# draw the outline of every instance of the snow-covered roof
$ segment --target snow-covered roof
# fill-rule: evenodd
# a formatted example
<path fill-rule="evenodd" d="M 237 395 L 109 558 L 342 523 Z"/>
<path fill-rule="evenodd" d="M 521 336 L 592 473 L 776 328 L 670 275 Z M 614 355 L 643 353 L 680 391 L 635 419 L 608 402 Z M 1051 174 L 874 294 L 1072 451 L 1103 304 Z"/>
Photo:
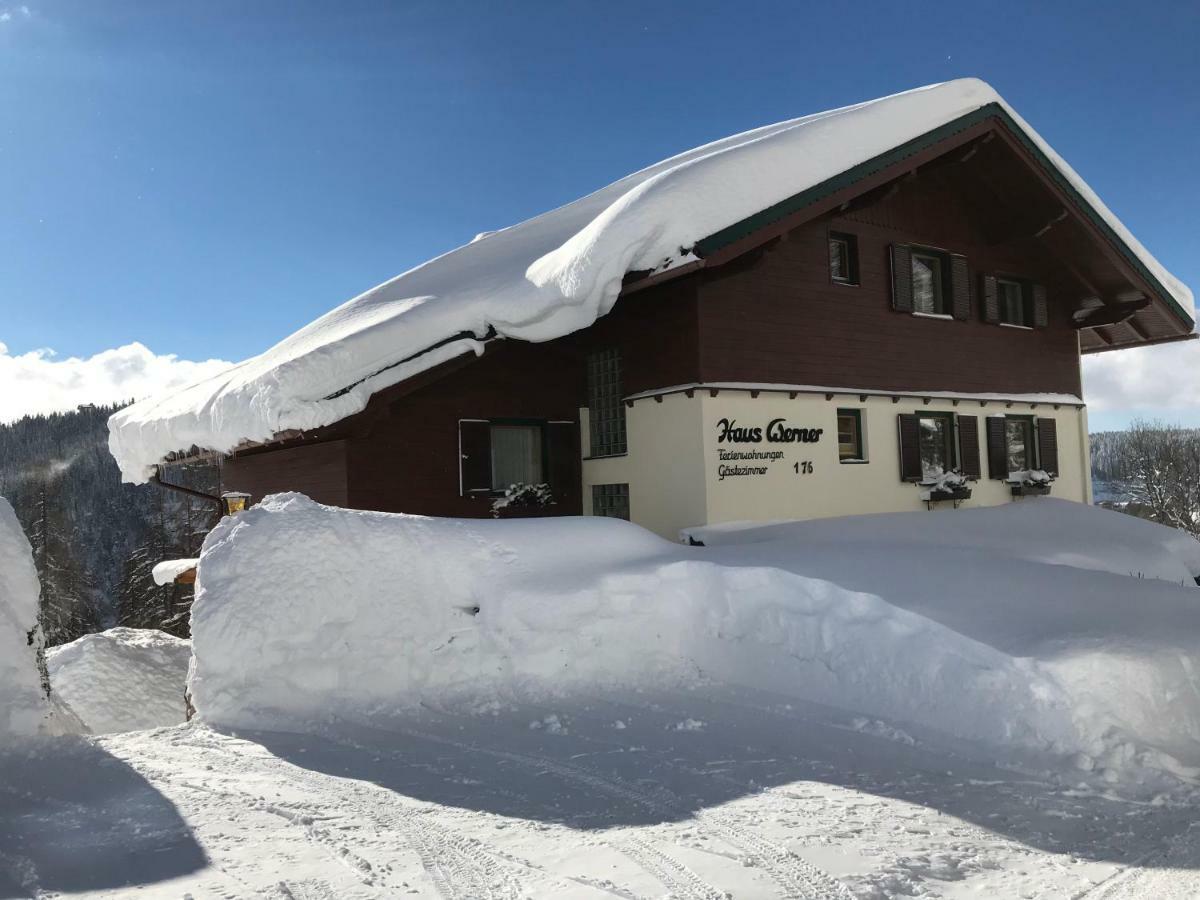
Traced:
<path fill-rule="evenodd" d="M 630 271 L 666 271 L 693 261 L 697 243 L 901 145 L 986 107 L 997 107 L 1008 116 L 1186 315 L 1194 317 L 1192 294 L 1142 246 L 1081 179 L 984 81 L 964 78 L 764 127 L 696 148 L 628 176 L 588 196 L 520 224 L 483 235 L 354 298 L 255 357 L 188 387 L 140 401 L 110 418 L 110 448 L 127 480 L 143 482 L 166 455 L 194 446 L 226 453 L 245 441 L 266 441 L 282 432 L 324 427 L 363 410 L 372 395 L 462 353 L 480 353 L 490 336 L 544 342 L 586 327 L 612 308 Z"/>

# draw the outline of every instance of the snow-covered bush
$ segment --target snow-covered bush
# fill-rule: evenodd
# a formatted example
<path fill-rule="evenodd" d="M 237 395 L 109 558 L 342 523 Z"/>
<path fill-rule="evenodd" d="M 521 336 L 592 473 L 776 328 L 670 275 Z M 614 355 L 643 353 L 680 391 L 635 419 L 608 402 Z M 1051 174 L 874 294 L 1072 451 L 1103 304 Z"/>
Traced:
<path fill-rule="evenodd" d="M 493 518 L 499 518 L 507 510 L 540 509 L 555 503 L 550 485 L 546 483 L 533 484 L 517 483 L 506 488 L 504 495 L 495 499 L 491 507 Z"/>
<path fill-rule="evenodd" d="M 91 634 L 47 651 L 47 662 L 53 692 L 67 702 L 87 728 L 95 734 L 140 730 L 185 722 L 185 683 L 191 655 L 191 643 L 157 630 L 118 627 L 96 634 Z"/>
<path fill-rule="evenodd" d="M 9 737 L 25 737 L 34 735 L 47 728 L 50 712 L 43 654 L 43 640 L 37 620 L 39 585 L 30 545 L 9 503 L 0 497 L 0 741 Z"/>

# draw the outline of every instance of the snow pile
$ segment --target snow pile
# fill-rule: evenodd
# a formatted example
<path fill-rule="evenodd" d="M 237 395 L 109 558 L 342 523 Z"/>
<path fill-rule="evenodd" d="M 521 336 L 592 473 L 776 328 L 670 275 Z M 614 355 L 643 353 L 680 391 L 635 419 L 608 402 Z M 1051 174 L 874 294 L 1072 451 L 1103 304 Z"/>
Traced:
<path fill-rule="evenodd" d="M 910 557 L 938 553 L 946 563 L 967 552 L 988 554 L 999 562 L 1051 564 L 1190 585 L 1200 572 L 1200 543 L 1185 532 L 1142 519 L 1083 504 L 1049 497 L 988 508 L 959 510 L 950 516 L 894 513 L 800 521 L 762 522 L 733 522 L 683 529 L 680 540 L 696 540 L 708 547 L 784 542 L 799 546 L 849 545 L 856 553 L 867 554 L 888 549 L 901 551 Z"/>
<path fill-rule="evenodd" d="M 9 503 L 0 497 L 0 743 L 10 738 L 33 736 L 46 728 L 50 714 L 50 706 L 43 688 L 39 660 L 42 638 L 37 622 L 38 601 L 40 589 L 29 543 Z"/>
<path fill-rule="evenodd" d="M 289 493 L 222 522 L 204 544 L 192 625 L 196 660 L 190 686 L 199 716 L 218 725 L 304 729 L 329 719 L 425 707 L 488 708 L 489 704 L 709 683 L 740 685 L 914 725 L 986 744 L 1052 752 L 1117 779 L 1145 767 L 1185 774 L 1200 763 L 1200 704 L 1189 679 L 1200 662 L 1200 597 L 1187 574 L 1200 556 L 1167 529 L 1110 512 L 1054 501 L 936 515 L 929 512 L 820 522 L 820 526 L 777 525 L 777 538 L 722 547 L 687 547 L 665 542 L 628 523 L 604 518 L 500 521 L 450 520 L 335 509 Z M 1142 551 L 1141 580 L 1120 569 Z M 1061 533 L 1060 549 L 1041 541 L 1050 532 Z"/>
<path fill-rule="evenodd" d="M 48 650 L 47 661 L 53 691 L 67 702 L 88 729 L 96 734 L 140 730 L 183 723 L 186 719 L 184 693 L 191 652 L 190 642 L 157 630 L 120 627 L 90 635 Z"/>
<path fill-rule="evenodd" d="M 1190 314 L 1193 297 L 1133 237 L 1082 180 L 985 82 L 963 79 L 763 127 L 691 150 L 631 175 L 588 196 L 523 223 L 491 233 L 417 267 L 345 303 L 258 356 L 179 391 L 141 401 L 115 414 L 110 421 L 110 448 L 126 479 L 140 482 L 167 453 L 194 446 L 226 452 L 246 440 L 263 441 L 282 431 L 325 426 L 362 410 L 373 394 L 446 360 L 469 352 L 480 353 L 492 335 L 531 341 L 549 340 L 586 327 L 612 308 L 627 272 L 672 269 L 695 259 L 690 250 L 700 240 L 988 104 L 999 104 Z"/>

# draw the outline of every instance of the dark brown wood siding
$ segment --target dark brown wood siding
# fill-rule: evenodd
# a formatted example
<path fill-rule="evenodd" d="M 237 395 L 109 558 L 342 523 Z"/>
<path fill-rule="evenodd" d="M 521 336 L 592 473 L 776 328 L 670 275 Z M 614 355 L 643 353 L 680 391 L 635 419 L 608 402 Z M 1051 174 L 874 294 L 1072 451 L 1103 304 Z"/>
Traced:
<path fill-rule="evenodd" d="M 864 208 L 802 225 L 749 266 L 704 271 L 699 290 L 700 364 L 703 380 L 786 383 L 902 390 L 1020 393 L 1081 393 L 1077 335 L 1068 318 L 1075 292 L 1049 253 L 1036 242 L 996 239 L 1006 223 L 988 216 L 980 201 L 972 204 L 967 186 L 935 172 Z M 967 321 L 931 319 L 893 310 L 891 247 L 906 244 L 929 246 L 965 256 L 969 274 L 963 286 L 971 294 Z M 1047 285 L 1048 326 L 1029 331 L 985 323 L 978 291 L 981 273 L 1005 273 Z M 833 283 L 829 271 L 827 237 L 830 230 L 855 234 L 858 243 L 860 286 Z"/>
<path fill-rule="evenodd" d="M 680 279 L 622 297 L 611 313 L 590 328 L 544 344 L 500 340 L 489 344 L 482 357 L 408 394 L 400 390 L 380 393 L 352 426 L 348 455 L 350 478 L 349 505 L 356 508 L 448 516 L 477 517 L 490 515 L 491 498 L 486 494 L 461 496 L 459 474 L 459 421 L 465 419 L 526 419 L 574 423 L 547 426 L 548 472 L 558 500 L 547 514 L 574 515 L 582 513 L 579 408 L 586 406 L 586 358 L 592 350 L 614 347 L 622 353 L 626 394 L 698 379 L 698 355 L 695 280 Z"/>
<path fill-rule="evenodd" d="M 408 395 L 368 410 L 369 422 L 349 441 L 350 505 L 356 508 L 432 515 L 477 517 L 490 515 L 490 497 L 485 494 L 460 496 L 459 451 L 459 421 L 465 419 L 553 419 L 577 422 L 581 372 L 576 354 L 559 347 L 496 341 L 480 359 Z M 548 513 L 579 514 L 578 486 Z"/>
<path fill-rule="evenodd" d="M 300 492 L 319 502 L 331 505 L 346 506 L 349 500 L 348 487 L 346 442 L 341 440 L 322 443 L 249 453 L 225 460 L 222 466 L 222 491 L 243 491 L 251 495 L 251 503 L 257 503 L 269 494 L 290 491 Z"/>

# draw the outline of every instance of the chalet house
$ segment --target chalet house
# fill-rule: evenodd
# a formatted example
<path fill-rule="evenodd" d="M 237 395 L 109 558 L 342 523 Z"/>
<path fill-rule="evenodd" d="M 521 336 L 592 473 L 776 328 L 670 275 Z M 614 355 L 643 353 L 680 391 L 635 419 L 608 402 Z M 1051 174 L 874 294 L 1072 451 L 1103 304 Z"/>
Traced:
<path fill-rule="evenodd" d="M 1192 296 L 1135 239 L 1068 165 L 986 84 L 963 79 L 748 132 L 677 156 L 546 215 L 484 236 L 350 301 L 263 354 L 209 381 L 134 405 L 111 418 L 111 447 L 128 479 L 171 481 L 171 464 L 206 452 L 222 459 L 222 488 L 251 496 L 294 490 L 333 505 L 440 516 L 485 517 L 513 485 L 547 485 L 539 515 L 617 515 L 674 539 L 687 525 L 1028 502 L 1034 493 L 1091 502 L 1087 420 L 1081 385 L 1081 355 L 1195 338 Z"/>

